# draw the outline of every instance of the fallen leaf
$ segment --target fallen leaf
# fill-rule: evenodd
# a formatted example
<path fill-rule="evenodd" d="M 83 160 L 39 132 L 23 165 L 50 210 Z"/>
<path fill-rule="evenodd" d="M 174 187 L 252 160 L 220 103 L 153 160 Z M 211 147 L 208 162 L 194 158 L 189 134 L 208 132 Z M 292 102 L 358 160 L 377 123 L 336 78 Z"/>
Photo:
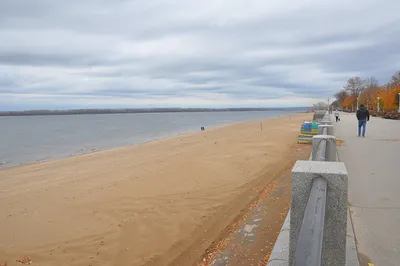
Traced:
<path fill-rule="evenodd" d="M 28 257 L 24 257 L 23 259 L 19 259 L 15 261 L 21 263 L 27 265 L 28 265 L 32 263 L 32 260 Z"/>

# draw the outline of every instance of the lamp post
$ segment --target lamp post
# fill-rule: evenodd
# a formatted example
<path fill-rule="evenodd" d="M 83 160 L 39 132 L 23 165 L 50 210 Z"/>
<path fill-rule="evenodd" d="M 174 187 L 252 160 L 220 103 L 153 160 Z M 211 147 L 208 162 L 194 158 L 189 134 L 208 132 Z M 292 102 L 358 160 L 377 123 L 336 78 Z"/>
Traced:
<path fill-rule="evenodd" d="M 356 101 L 357 99 L 357 104 L 356 109 L 357 111 L 359 106 L 358 101 L 358 97 L 359 99 L 358 95 Z"/>
<path fill-rule="evenodd" d="M 377 105 L 377 112 L 380 112 L 380 97 L 377 97 L 378 102 Z"/>
<path fill-rule="evenodd" d="M 328 99 L 328 106 L 327 107 L 329 115 L 331 113 L 330 110 L 331 109 L 330 106 L 330 97 L 328 97 L 327 101 Z"/>
<path fill-rule="evenodd" d="M 399 104 L 398 113 L 400 113 L 400 92 L 398 93 L 399 99 Z"/>

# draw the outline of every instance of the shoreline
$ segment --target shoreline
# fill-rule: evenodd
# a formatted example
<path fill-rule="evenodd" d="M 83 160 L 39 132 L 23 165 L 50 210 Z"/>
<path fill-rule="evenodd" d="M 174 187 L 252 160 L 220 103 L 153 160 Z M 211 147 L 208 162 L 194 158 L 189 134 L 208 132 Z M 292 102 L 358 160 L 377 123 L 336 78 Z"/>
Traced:
<path fill-rule="evenodd" d="M 85 152 L 79 153 L 79 152 L 72 154 L 63 156 L 55 157 L 49 159 L 34 161 L 32 162 L 22 163 L 15 165 L 6 166 L 9 161 L 0 162 L 0 171 L 7 169 L 29 165 L 44 163 L 48 162 L 61 160 L 73 157 L 77 157 L 85 155 L 92 154 L 100 152 L 115 150 L 132 147 L 149 143 L 156 141 L 171 139 L 178 137 L 181 137 L 192 134 L 201 133 L 201 131 L 189 131 L 184 133 L 177 133 L 176 135 L 157 138 L 152 139 L 147 141 L 139 142 L 135 144 L 102 149 L 96 149 Z M 263 121 L 267 121 L 271 119 L 275 119 L 281 117 L 299 114 L 308 114 L 305 112 L 299 112 L 295 113 L 286 114 L 282 116 L 272 117 L 268 117 L 264 119 L 257 119 L 245 121 L 242 121 L 213 126 L 205 129 L 209 131 L 212 130 L 216 130 L 228 126 L 233 126 L 239 124 L 252 122 Z M 272 110 L 267 110 L 270 111 Z"/>
<path fill-rule="evenodd" d="M 14 167 L 0 170 L 0 222 L 2 226 L 0 230 L 0 260 L 9 260 L 9 266 L 14 266 L 13 261 L 29 255 L 33 262 L 42 265 L 148 265 L 196 265 L 206 250 L 242 212 L 268 183 L 274 179 L 296 159 L 296 138 L 302 121 L 310 118 L 311 114 L 294 114 L 263 120 L 264 130 L 260 130 L 259 119 L 255 122 L 241 122 L 212 129 L 153 141 L 143 144 L 96 152 L 57 160 Z"/>

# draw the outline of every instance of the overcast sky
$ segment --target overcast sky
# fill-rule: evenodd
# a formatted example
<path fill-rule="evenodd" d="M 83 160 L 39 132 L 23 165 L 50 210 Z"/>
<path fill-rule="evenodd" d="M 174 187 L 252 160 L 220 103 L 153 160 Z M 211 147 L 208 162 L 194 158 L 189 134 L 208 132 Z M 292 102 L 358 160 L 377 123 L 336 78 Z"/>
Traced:
<path fill-rule="evenodd" d="M 400 70 L 400 0 L 394 0 L 221 0 L 0 0 L 0 110 L 94 107 L 145 107 L 168 106 L 190 107 L 209 106 L 217 107 L 238 106 L 306 106 L 332 95 L 341 88 L 349 77 L 357 75 L 365 77 L 373 75 L 382 83 L 387 82 L 393 73 Z"/>

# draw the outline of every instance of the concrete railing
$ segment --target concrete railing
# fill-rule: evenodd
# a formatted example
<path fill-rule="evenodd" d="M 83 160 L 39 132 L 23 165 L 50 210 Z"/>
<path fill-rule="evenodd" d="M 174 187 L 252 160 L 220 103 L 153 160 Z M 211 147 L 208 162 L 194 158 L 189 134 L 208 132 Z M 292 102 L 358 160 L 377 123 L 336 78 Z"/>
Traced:
<path fill-rule="evenodd" d="M 319 122 L 323 120 L 326 116 L 327 111 L 321 110 L 317 110 L 314 112 L 313 121 L 315 122 Z"/>
<path fill-rule="evenodd" d="M 292 170 L 291 208 L 269 260 L 268 266 L 283 265 L 294 265 L 299 266 L 312 265 L 316 266 L 325 265 L 345 266 L 346 262 L 347 199 L 348 198 L 347 173 L 344 163 L 337 161 L 336 143 L 331 118 L 328 112 L 316 112 L 313 118 L 319 122 L 319 134 L 313 137 L 313 150 L 309 161 L 297 161 Z"/>

